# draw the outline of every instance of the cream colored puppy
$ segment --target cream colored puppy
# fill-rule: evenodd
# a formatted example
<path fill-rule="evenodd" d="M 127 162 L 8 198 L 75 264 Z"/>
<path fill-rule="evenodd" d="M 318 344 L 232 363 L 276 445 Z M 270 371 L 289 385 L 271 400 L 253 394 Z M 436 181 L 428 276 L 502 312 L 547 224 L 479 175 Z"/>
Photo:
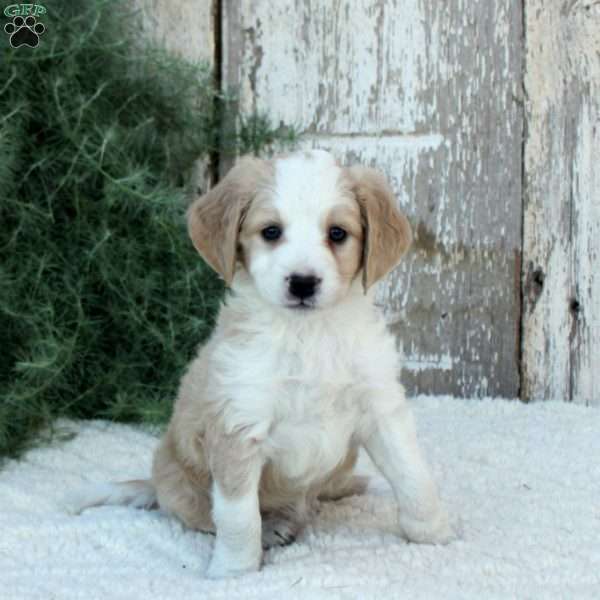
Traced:
<path fill-rule="evenodd" d="M 418 448 L 413 419 L 398 377 L 399 367 L 395 344 L 373 302 L 373 284 L 397 264 L 411 242 L 410 228 L 382 175 L 363 167 L 342 168 L 326 151 L 311 151 L 269 161 L 249 157 L 242 159 L 216 187 L 193 203 L 188 212 L 189 233 L 200 254 L 231 287 L 213 335 L 201 349 L 182 380 L 170 425 L 155 455 L 151 480 L 106 485 L 79 499 L 77 510 L 100 504 L 158 505 L 192 528 L 217 534 L 207 577 L 226 577 L 259 569 L 263 547 L 291 542 L 310 516 L 316 499 L 333 499 L 364 490 L 364 482 L 351 473 L 361 444 L 393 488 L 399 507 L 399 531 L 413 542 L 445 543 L 453 536 L 432 478 Z"/>

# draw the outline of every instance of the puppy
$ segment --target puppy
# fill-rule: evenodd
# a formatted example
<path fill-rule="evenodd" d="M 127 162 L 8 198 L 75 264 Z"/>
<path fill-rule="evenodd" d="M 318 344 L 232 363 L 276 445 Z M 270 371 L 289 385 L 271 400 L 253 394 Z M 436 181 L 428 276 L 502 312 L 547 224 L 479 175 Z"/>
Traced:
<path fill-rule="evenodd" d="M 77 510 L 100 504 L 157 505 L 193 529 L 217 534 L 207 576 L 216 579 L 259 569 L 263 547 L 291 542 L 308 520 L 317 499 L 334 499 L 363 491 L 366 483 L 351 473 L 361 445 L 393 488 L 399 508 L 399 532 L 415 543 L 446 543 L 453 535 L 432 478 L 418 448 L 413 420 L 402 386 L 398 381 L 399 365 L 395 344 L 373 304 L 373 284 L 387 274 L 398 262 L 411 243 L 411 230 L 384 178 L 374 170 L 361 167 L 343 168 L 325 151 L 311 151 L 269 161 L 248 157 L 241 159 L 215 188 L 193 203 L 188 212 L 189 233 L 197 250 L 231 289 L 211 338 L 200 350 L 182 380 L 170 425 L 156 452 L 151 480 L 110 484 L 79 500 Z"/>

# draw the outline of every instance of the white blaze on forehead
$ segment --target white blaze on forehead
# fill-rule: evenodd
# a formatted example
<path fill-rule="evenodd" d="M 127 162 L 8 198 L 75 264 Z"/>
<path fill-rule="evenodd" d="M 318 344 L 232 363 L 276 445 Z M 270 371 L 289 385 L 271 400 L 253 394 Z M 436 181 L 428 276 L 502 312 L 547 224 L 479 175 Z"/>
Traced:
<path fill-rule="evenodd" d="M 318 150 L 307 152 L 302 152 L 277 161 L 275 165 L 275 177 L 274 204 L 280 212 L 282 219 L 288 224 L 316 216 L 328 211 L 340 198 L 340 191 L 338 182 L 341 171 L 333 156 L 326 151 Z"/>

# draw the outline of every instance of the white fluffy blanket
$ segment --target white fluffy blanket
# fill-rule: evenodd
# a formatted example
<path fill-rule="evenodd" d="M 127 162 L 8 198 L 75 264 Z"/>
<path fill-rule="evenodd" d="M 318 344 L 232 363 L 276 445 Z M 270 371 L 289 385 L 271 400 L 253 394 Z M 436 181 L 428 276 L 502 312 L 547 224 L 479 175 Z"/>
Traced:
<path fill-rule="evenodd" d="M 526 405 L 501 400 L 469 401 L 446 398 L 418 398 L 413 401 L 422 446 L 433 468 L 449 512 L 462 522 L 462 539 L 442 548 L 408 544 L 394 534 L 394 501 L 389 487 L 363 456 L 361 469 L 374 475 L 367 494 L 323 505 L 320 514 L 292 546 L 267 551 L 261 572 L 231 580 L 212 581 L 202 578 L 215 538 L 183 529 L 177 521 L 160 513 L 117 507 L 92 508 L 76 518 L 65 514 L 60 507 L 65 493 L 83 483 L 147 476 L 156 438 L 138 428 L 97 422 L 63 424 L 79 433 L 73 440 L 32 451 L 21 461 L 9 463 L 0 473 L 0 598 L 8 600 L 33 599 L 149 599 L 322 598 L 600 598 L 600 410 L 560 403 Z"/>

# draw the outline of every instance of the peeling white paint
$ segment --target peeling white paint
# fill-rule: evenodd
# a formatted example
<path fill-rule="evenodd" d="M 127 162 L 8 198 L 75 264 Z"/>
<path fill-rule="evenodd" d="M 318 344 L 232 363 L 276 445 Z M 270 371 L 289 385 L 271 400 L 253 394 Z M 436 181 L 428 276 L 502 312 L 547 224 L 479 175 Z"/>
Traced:
<path fill-rule="evenodd" d="M 418 372 L 428 370 L 435 370 L 450 371 L 453 367 L 453 359 L 448 355 L 438 355 L 426 356 L 412 355 L 406 357 L 402 364 L 403 368 L 413 372 Z"/>
<path fill-rule="evenodd" d="M 368 163 L 386 172 L 416 232 L 414 247 L 404 263 L 379 286 L 378 298 L 401 345 L 411 349 L 404 371 L 412 376 L 408 386 L 420 392 L 515 396 L 518 389 L 517 345 L 520 308 L 517 272 L 521 249 L 524 298 L 522 328 L 523 390 L 530 399 L 564 397 L 583 403 L 600 405 L 600 268 L 600 2 L 596 0 L 525 0 L 525 4 L 508 0 L 449 0 L 440 4 L 425 0 L 280 0 L 245 0 L 223 3 L 223 78 L 226 85 L 237 87 L 241 109 L 265 111 L 275 122 L 292 123 L 305 132 L 304 144 L 332 149 L 343 161 Z M 212 4 L 135 0 L 142 11 L 144 33 L 190 60 L 213 61 L 215 40 Z M 526 179 L 523 244 L 521 248 L 521 103 L 525 102 L 528 128 L 524 163 Z M 538 267 L 545 278 L 540 290 L 532 283 Z M 523 38 L 526 42 L 526 70 L 522 73 Z M 581 309 L 574 315 L 571 301 L 577 300 Z"/>
<path fill-rule="evenodd" d="M 410 391 L 464 395 L 494 394 L 515 397 L 518 389 L 518 255 L 521 238 L 521 175 L 522 109 L 517 96 L 521 77 L 522 6 L 509 0 L 431 2 L 427 0 L 342 0 L 336 3 L 323 0 L 246 0 L 224 4 L 224 80 L 238 89 L 242 108 L 267 112 L 274 121 L 294 124 L 305 133 L 307 144 L 333 150 L 343 162 L 370 164 L 386 173 L 415 231 L 415 244 L 403 264 L 381 284 L 377 300 L 384 305 L 387 319 L 412 358 L 405 370 Z"/>
<path fill-rule="evenodd" d="M 208 67 L 214 67 L 215 41 L 215 27 L 212 2 L 187 2 L 179 1 L 165 2 L 161 0 L 134 0 L 133 4 L 138 10 L 142 35 L 153 43 L 163 47 L 170 52 L 190 62 Z M 194 188 L 205 190 L 210 186 L 209 158 L 205 157 L 196 161 L 192 177 Z"/>
<path fill-rule="evenodd" d="M 527 180 L 524 220 L 523 279 L 524 292 L 523 335 L 523 386 L 526 397 L 533 399 L 566 398 L 578 403 L 600 405 L 600 271 L 597 266 L 600 249 L 600 62 L 600 16 L 593 2 L 565 0 L 548 3 L 541 0 L 527 0 L 525 4 L 527 20 L 527 47 L 525 80 L 528 129 L 525 156 Z"/>
<path fill-rule="evenodd" d="M 326 148 L 339 155 L 344 155 L 350 152 L 363 153 L 370 148 L 376 153 L 378 145 L 384 144 L 389 152 L 400 151 L 408 151 L 417 152 L 423 150 L 435 150 L 445 141 L 440 133 L 425 134 L 397 133 L 393 134 L 379 132 L 365 133 L 341 134 L 325 134 L 319 135 L 305 134 L 302 139 L 302 143 L 308 147 L 315 147 Z"/>

